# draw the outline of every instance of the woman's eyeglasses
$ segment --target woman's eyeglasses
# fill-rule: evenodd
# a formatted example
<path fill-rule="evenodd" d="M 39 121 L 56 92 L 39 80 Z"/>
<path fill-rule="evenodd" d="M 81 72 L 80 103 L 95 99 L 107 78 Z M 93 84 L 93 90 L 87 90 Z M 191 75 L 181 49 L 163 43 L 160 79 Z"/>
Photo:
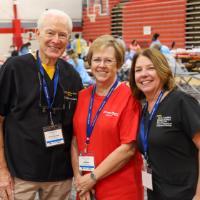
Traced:
<path fill-rule="evenodd" d="M 114 65 L 112 64 L 116 62 L 116 60 L 114 60 L 107 58 L 103 59 L 99 58 L 94 58 L 93 57 L 92 62 L 94 65 L 98 65 L 102 63 L 103 60 L 103 64 L 107 66 L 109 66 Z"/>

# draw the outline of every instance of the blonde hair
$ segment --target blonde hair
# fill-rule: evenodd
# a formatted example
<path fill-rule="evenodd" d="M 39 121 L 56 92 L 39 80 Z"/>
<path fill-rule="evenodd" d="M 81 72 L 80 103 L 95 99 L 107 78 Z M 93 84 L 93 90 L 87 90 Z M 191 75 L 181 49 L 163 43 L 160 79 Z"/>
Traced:
<path fill-rule="evenodd" d="M 50 9 L 45 11 L 40 15 L 40 16 L 37 22 L 37 27 L 40 31 L 41 30 L 45 23 L 45 20 L 49 18 L 49 16 L 57 17 L 61 17 L 63 18 L 63 22 L 64 20 L 66 21 L 66 25 L 68 28 L 69 33 L 73 32 L 72 31 L 73 26 L 71 18 L 64 12 L 60 10 L 54 9 Z"/>
<path fill-rule="evenodd" d="M 144 98 L 144 95 L 142 91 L 138 89 L 138 88 L 135 81 L 135 67 L 137 59 L 141 56 L 144 56 L 148 58 L 153 64 L 156 70 L 159 77 L 160 77 L 161 81 L 163 84 L 163 89 L 166 90 L 170 90 L 174 88 L 175 86 L 175 81 L 172 72 L 166 59 L 165 56 L 156 49 L 154 48 L 149 48 L 142 51 L 136 53 L 133 58 L 132 63 L 130 74 L 130 81 L 129 81 L 132 92 L 135 97 L 140 100 Z"/>
<path fill-rule="evenodd" d="M 91 66 L 91 62 L 93 55 L 94 51 L 104 49 L 108 47 L 113 47 L 115 51 L 115 56 L 117 63 L 117 67 L 118 69 L 122 66 L 124 62 L 125 50 L 121 43 L 118 42 L 113 36 L 109 35 L 103 35 L 94 40 L 89 49 L 87 56 L 87 60 L 90 66 Z"/>

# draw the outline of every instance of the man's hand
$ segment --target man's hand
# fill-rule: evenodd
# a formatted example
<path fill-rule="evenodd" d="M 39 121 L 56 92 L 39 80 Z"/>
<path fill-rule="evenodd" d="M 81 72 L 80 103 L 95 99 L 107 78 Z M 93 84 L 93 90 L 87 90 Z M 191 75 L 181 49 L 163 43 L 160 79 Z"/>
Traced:
<path fill-rule="evenodd" d="M 7 200 L 14 200 L 13 187 L 13 181 L 11 176 L 7 168 L 1 168 L 0 171 L 0 199 Z"/>

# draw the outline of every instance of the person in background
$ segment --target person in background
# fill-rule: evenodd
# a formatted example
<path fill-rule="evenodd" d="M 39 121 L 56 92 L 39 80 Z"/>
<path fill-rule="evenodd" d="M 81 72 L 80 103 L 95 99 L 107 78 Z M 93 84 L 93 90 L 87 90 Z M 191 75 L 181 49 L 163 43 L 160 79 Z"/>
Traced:
<path fill-rule="evenodd" d="M 176 48 L 176 42 L 174 41 L 172 41 L 170 50 L 175 50 Z"/>
<path fill-rule="evenodd" d="M 118 36 L 115 36 L 116 41 L 121 44 L 124 49 L 126 50 L 126 44 L 122 36 L 116 35 Z"/>
<path fill-rule="evenodd" d="M 85 50 L 87 47 L 87 42 L 82 38 L 81 37 L 78 32 L 77 34 L 76 32 L 74 40 L 71 42 L 71 47 L 77 54 L 79 58 L 84 58 L 85 54 Z"/>
<path fill-rule="evenodd" d="M 117 78 L 117 72 L 124 62 L 124 49 L 121 44 L 116 39 L 109 35 L 104 35 L 97 38 L 90 47 L 87 58 L 96 81 L 95 85 L 81 91 L 78 96 L 78 101 L 73 121 L 74 129 L 74 134 L 71 147 L 72 159 L 76 188 L 81 199 L 89 199 L 89 191 L 94 190 L 93 193 L 96 199 L 122 200 L 143 200 L 143 189 L 141 185 L 141 175 L 140 173 L 142 161 L 136 147 L 136 140 L 140 115 L 140 105 L 131 94 L 130 88 L 124 83 L 120 83 Z"/>
<path fill-rule="evenodd" d="M 85 47 L 83 60 L 86 62 L 87 62 L 87 55 L 90 47 L 93 41 L 93 39 L 89 39 L 87 43 L 87 46 Z M 86 66 L 85 66 L 86 68 L 88 67 Z"/>
<path fill-rule="evenodd" d="M 66 47 L 66 51 L 70 49 L 71 49 L 71 45 L 72 39 L 70 38 L 68 43 Z"/>
<path fill-rule="evenodd" d="M 176 72 L 176 64 L 177 66 L 176 60 L 174 56 L 171 52 L 169 48 L 165 45 L 163 45 L 155 43 L 156 44 L 153 44 L 151 48 L 154 48 L 158 50 L 164 55 L 167 60 L 171 70 L 173 74 L 174 76 Z"/>
<path fill-rule="evenodd" d="M 158 50 L 163 54 L 170 54 L 170 49 L 165 45 L 160 44 L 162 43 L 155 43 L 149 48 L 154 48 Z"/>
<path fill-rule="evenodd" d="M 130 45 L 129 46 L 130 51 L 132 55 L 132 59 L 133 57 L 136 52 L 141 50 L 141 48 L 137 41 L 138 40 L 133 39 L 135 40 L 132 40 Z"/>
<path fill-rule="evenodd" d="M 166 59 L 158 50 L 150 48 L 136 54 L 133 59 L 130 77 L 130 85 L 133 95 L 139 100 L 143 101 L 144 103 L 140 125 L 139 135 L 137 140 L 139 148 L 145 159 L 144 169 L 142 172 L 144 178 L 143 180 L 143 184 L 148 190 L 148 200 L 200 200 L 200 178 L 199 174 L 200 170 L 200 106 L 195 98 L 185 93 L 176 89 L 173 76 Z"/>
<path fill-rule="evenodd" d="M 132 59 L 134 55 L 136 52 L 141 50 L 141 48 L 137 41 L 138 40 L 132 40 L 130 45 L 129 46 L 126 50 L 125 55 L 125 64 L 128 65 L 126 64 L 130 65 L 132 61 Z"/>
<path fill-rule="evenodd" d="M 31 44 L 32 43 L 28 42 L 24 44 L 20 47 L 19 51 L 19 55 L 24 55 L 30 53 L 31 53 Z"/>
<path fill-rule="evenodd" d="M 10 47 L 9 54 L 10 52 L 10 57 L 18 56 L 19 54 L 19 53 L 16 46 L 15 45 L 11 45 Z"/>
<path fill-rule="evenodd" d="M 84 86 L 88 86 L 94 83 L 94 80 L 90 77 L 85 68 L 84 64 L 84 60 L 77 57 L 79 56 L 73 51 L 75 50 L 71 49 L 67 51 L 67 53 L 69 57 L 68 61 L 80 75 L 82 80 L 82 82 Z"/>
<path fill-rule="evenodd" d="M 160 34 L 156 33 L 154 33 L 152 37 L 152 41 L 150 45 L 150 48 L 152 48 L 152 46 L 156 44 L 160 44 L 161 45 L 160 39 L 159 41 Z"/>
<path fill-rule="evenodd" d="M 59 10 L 51 10 L 44 11 L 38 21 L 36 35 L 39 46 L 39 50 L 34 54 L 30 54 L 9 58 L 0 69 L 0 162 L 0 199 L 7 200 L 34 200 L 37 192 L 40 200 L 53 200 L 57 199 L 61 200 L 68 199 L 70 192 L 73 173 L 71 163 L 70 154 L 70 150 L 72 134 L 72 119 L 76 104 L 78 91 L 82 88 L 82 82 L 79 74 L 75 71 L 71 65 L 59 58 L 65 50 L 69 36 L 72 31 L 72 21 L 67 14 Z"/>

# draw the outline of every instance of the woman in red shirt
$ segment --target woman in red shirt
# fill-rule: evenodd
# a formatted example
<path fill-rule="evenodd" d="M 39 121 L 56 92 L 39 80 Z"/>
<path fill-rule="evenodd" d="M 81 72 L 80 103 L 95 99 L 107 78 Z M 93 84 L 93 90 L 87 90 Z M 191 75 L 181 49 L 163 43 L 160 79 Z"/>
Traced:
<path fill-rule="evenodd" d="M 101 200 L 143 200 L 143 189 L 141 183 L 141 173 L 140 173 L 142 162 L 141 158 L 137 151 L 135 143 L 137 135 L 140 111 L 140 105 L 136 99 L 131 96 L 130 88 L 124 83 L 119 82 L 117 76 L 117 72 L 124 62 L 124 49 L 111 35 L 105 35 L 96 39 L 91 46 L 88 53 L 88 61 L 97 84 L 83 90 L 79 94 L 77 106 L 73 121 L 74 129 L 74 134 L 72 144 L 72 161 L 76 186 L 80 199 L 90 199 L 89 192 L 92 191 L 96 199 Z"/>

